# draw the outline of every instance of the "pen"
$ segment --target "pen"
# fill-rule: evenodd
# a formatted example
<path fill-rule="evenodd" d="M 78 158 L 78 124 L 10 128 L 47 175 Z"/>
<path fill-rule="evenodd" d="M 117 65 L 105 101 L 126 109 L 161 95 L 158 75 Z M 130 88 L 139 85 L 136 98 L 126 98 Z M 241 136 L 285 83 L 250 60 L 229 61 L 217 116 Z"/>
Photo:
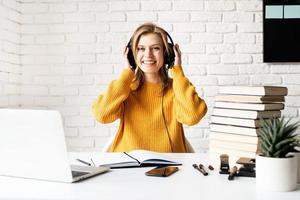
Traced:
<path fill-rule="evenodd" d="M 205 173 L 206 172 L 202 171 L 203 170 L 199 168 L 197 164 L 195 164 L 191 165 L 205 176 L 209 175 L 208 174 L 207 172 Z"/>
<path fill-rule="evenodd" d="M 75 159 L 78 161 L 86 165 L 90 166 L 92 165 L 88 162 L 84 161 L 80 159 Z"/>
<path fill-rule="evenodd" d="M 208 173 L 205 169 L 204 165 L 200 164 L 199 165 L 200 170 L 202 170 L 202 171 L 205 176 L 209 174 Z"/>
<path fill-rule="evenodd" d="M 92 158 L 90 159 L 94 167 L 95 166 L 96 166 Z"/>

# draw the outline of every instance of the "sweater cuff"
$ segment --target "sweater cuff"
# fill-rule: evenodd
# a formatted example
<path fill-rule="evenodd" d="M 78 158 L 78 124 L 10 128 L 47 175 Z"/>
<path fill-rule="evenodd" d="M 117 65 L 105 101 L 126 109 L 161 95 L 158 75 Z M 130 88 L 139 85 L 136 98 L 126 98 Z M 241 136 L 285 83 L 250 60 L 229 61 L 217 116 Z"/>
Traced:
<path fill-rule="evenodd" d="M 173 77 L 176 76 L 184 76 L 184 73 L 181 65 L 176 65 L 172 67 L 171 70 L 171 74 Z"/>
<path fill-rule="evenodd" d="M 120 76 L 120 80 L 126 82 L 130 83 L 133 79 L 135 75 L 133 71 L 129 69 L 124 69 L 121 74 Z"/>

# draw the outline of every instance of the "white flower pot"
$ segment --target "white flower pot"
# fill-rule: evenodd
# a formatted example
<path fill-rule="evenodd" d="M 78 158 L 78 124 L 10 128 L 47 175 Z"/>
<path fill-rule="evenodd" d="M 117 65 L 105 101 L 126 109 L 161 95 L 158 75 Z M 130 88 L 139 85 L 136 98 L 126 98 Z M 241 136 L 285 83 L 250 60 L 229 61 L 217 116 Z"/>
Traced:
<path fill-rule="evenodd" d="M 300 152 L 293 152 L 292 155 L 294 155 L 296 157 L 297 161 L 297 183 L 300 184 Z"/>
<path fill-rule="evenodd" d="M 296 189 L 297 185 L 297 159 L 295 156 L 287 158 L 273 158 L 256 155 L 256 186 L 257 190 L 276 191 L 291 191 Z"/>

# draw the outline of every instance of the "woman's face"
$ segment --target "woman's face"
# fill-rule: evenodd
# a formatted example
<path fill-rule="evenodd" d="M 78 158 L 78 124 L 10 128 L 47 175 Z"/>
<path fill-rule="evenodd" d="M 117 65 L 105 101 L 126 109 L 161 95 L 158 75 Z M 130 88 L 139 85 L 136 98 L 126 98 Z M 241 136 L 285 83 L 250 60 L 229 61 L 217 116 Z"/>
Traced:
<path fill-rule="evenodd" d="M 163 42 L 161 38 L 156 34 L 150 33 L 151 34 L 146 34 L 141 36 L 138 43 L 137 48 L 137 57 L 138 65 L 140 68 L 144 73 L 153 74 L 157 74 L 164 63 L 164 57 Z"/>

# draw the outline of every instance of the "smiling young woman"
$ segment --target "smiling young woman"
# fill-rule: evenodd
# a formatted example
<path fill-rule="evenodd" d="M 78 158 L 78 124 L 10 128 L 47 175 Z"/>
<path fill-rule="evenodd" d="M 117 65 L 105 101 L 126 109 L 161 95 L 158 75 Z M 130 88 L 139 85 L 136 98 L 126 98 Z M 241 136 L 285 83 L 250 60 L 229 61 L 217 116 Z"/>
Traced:
<path fill-rule="evenodd" d="M 144 72 L 146 82 L 158 83 L 161 82 L 160 76 L 159 75 L 159 71 L 164 65 L 164 52 L 162 39 L 156 34 L 152 33 L 150 33 L 141 36 L 138 43 L 136 55 L 137 64 L 141 70 L 142 71 Z"/>
<path fill-rule="evenodd" d="M 141 149 L 162 152 L 188 152 L 184 135 L 183 124 L 192 125 L 197 124 L 207 111 L 207 107 L 203 99 L 198 96 L 194 87 L 185 76 L 181 64 L 181 52 L 178 45 L 170 45 L 168 42 L 168 33 L 163 29 L 151 23 L 146 23 L 138 27 L 135 31 L 131 39 L 131 48 L 126 47 L 123 54 L 124 64 L 125 68 L 121 74 L 119 79 L 111 82 L 108 87 L 105 93 L 100 95 L 93 103 L 92 110 L 97 121 L 104 123 L 110 123 L 120 118 L 120 123 L 119 128 L 109 150 L 113 152 Z M 128 56 L 130 49 L 132 52 L 136 68 L 131 65 Z M 174 55 L 174 64 L 168 62 L 171 55 Z M 169 67 L 172 75 L 172 80 L 168 75 Z"/>

